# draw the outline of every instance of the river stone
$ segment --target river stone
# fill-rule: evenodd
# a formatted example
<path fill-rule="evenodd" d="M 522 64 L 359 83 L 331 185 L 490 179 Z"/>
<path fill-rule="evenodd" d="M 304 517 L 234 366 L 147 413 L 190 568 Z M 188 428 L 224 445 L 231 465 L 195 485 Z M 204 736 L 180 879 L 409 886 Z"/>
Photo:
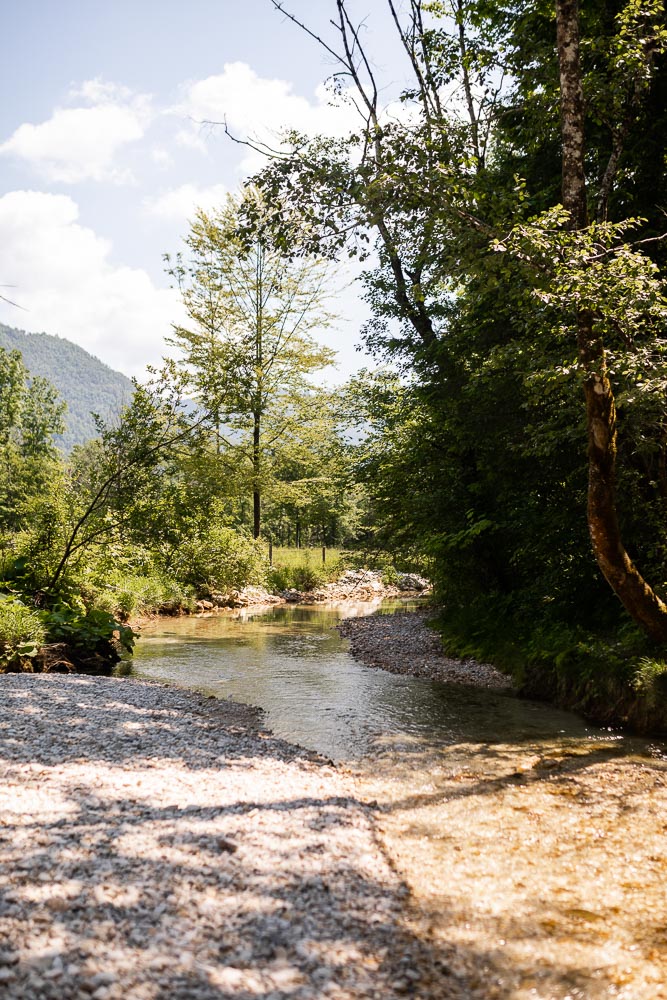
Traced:
<path fill-rule="evenodd" d="M 379 845 L 372 812 L 359 800 L 353 777 L 313 754 L 259 731 L 255 711 L 171 687 L 123 678 L 23 674 L 0 676 L 0 817 L 0 899 L 10 896 L 14 904 L 0 911 L 0 941 L 21 941 L 21 963 L 7 947 L 1 972 L 3 1000 L 71 1000 L 86 995 L 98 1000 L 153 1000 L 158 995 L 179 1000 L 217 1000 L 230 989 L 240 996 L 321 997 L 317 970 L 326 968 L 340 998 L 394 1000 L 401 994 L 391 984 L 404 978 L 398 957 L 410 952 L 415 969 L 435 967 L 429 944 L 416 940 L 405 924 L 400 880 Z M 441 977 L 435 989 L 418 984 L 415 992 L 426 1000 L 454 996 L 451 979 Z M 48 903 L 53 899 L 70 901 L 56 916 Z"/>

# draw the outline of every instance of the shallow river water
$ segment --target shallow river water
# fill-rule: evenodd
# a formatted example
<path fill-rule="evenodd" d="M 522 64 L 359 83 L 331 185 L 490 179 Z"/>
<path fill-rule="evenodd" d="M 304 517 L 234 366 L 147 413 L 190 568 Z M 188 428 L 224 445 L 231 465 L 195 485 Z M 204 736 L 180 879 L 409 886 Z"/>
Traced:
<path fill-rule="evenodd" d="M 406 742 L 446 744 L 479 740 L 548 738 L 556 734 L 596 738 L 578 717 L 543 705 L 490 691 L 448 687 L 438 683 L 367 668 L 349 655 L 346 643 L 333 626 L 344 616 L 387 613 L 410 606 L 403 602 L 385 602 L 379 609 L 366 603 L 337 606 L 282 606 L 260 611 L 245 610 L 199 618 L 177 618 L 150 624 L 144 629 L 135 654 L 135 670 L 140 676 L 175 683 L 263 708 L 267 727 L 279 736 L 339 761 L 360 761 L 386 744 Z"/>
<path fill-rule="evenodd" d="M 273 733 L 354 768 L 361 798 L 376 801 L 383 845 L 413 892 L 413 929 L 436 943 L 466 985 L 467 996 L 489 1000 L 584 1000 L 607 997 L 637 1000 L 667 999 L 667 766 L 664 746 L 594 729 L 573 714 L 497 692 L 454 687 L 370 669 L 355 661 L 333 627 L 341 616 L 370 613 L 369 605 L 336 607 L 278 607 L 265 612 L 226 613 L 199 619 L 175 619 L 147 626 L 138 645 L 134 668 L 140 676 L 174 683 L 260 706 Z"/>

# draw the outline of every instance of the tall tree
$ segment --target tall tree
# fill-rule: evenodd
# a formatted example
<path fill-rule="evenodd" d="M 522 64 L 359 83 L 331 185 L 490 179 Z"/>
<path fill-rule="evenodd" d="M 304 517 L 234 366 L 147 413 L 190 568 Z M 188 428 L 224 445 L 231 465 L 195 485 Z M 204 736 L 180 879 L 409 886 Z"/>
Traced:
<path fill-rule="evenodd" d="M 588 523 L 593 550 L 603 575 L 632 617 L 642 625 L 651 637 L 660 642 L 667 642 L 667 607 L 640 574 L 628 554 L 622 539 L 616 504 L 616 470 L 617 436 L 616 405 L 607 365 L 605 346 L 600 332 L 596 329 L 594 312 L 589 308 L 579 307 L 576 318 L 578 355 L 583 374 L 588 438 L 589 476 L 588 497 Z M 579 0 L 556 0 L 558 53 L 560 74 L 562 133 L 562 194 L 564 207 L 569 214 L 569 226 L 574 230 L 587 229 L 588 219 L 585 162 L 586 152 L 584 103 L 580 49 Z M 600 198 L 605 211 L 614 170 L 620 150 L 618 136 L 603 181 Z"/>
<path fill-rule="evenodd" d="M 540 2 L 491 5 L 483 2 L 386 4 L 412 65 L 412 82 L 402 97 L 413 106 L 413 116 L 396 123 L 378 108 L 379 87 L 345 0 L 332 0 L 333 21 L 341 45 L 324 43 L 357 89 L 366 124 L 347 144 L 295 142 L 292 154 L 269 165 L 260 180 L 269 197 L 289 187 L 304 204 L 312 234 L 329 246 L 350 248 L 349 231 L 377 234 L 380 268 L 368 273 L 374 315 L 368 331 L 371 346 L 401 358 L 422 383 L 419 393 L 441 428 L 432 441 L 462 486 L 459 510 L 485 531 L 478 536 L 465 525 L 444 535 L 479 555 L 479 579 L 503 590 L 516 587 L 518 565 L 533 566 L 536 592 L 550 603 L 555 589 L 529 555 L 528 523 L 521 524 L 521 494 L 498 466 L 495 454 L 520 453 L 523 494 L 533 494 L 535 509 L 552 502 L 553 523 L 563 525 L 557 501 L 564 482 L 577 484 L 570 496 L 578 496 L 582 463 L 572 449 L 570 462 L 552 461 L 558 440 L 574 444 L 560 414 L 571 413 L 577 372 L 584 371 L 591 464 L 588 515 L 594 552 L 605 578 L 633 616 L 654 638 L 665 639 L 662 604 L 636 571 L 622 545 L 614 497 L 616 415 L 601 334 L 610 334 L 629 429 L 649 396 L 640 386 L 651 383 L 657 425 L 660 421 L 659 386 L 664 386 L 664 353 L 655 335 L 664 321 L 662 285 L 650 258 L 625 242 L 626 225 L 605 225 L 611 208 L 625 205 L 642 163 L 632 160 L 632 121 L 644 119 L 664 51 L 665 7 L 655 2 L 596 0 L 586 10 L 590 29 L 586 69 L 579 68 L 579 49 L 564 29 L 573 5 L 558 3 L 559 51 L 554 45 L 555 10 Z M 501 99 L 501 110 L 470 104 L 505 64 L 515 74 L 516 85 Z M 593 199 L 603 222 L 587 226 L 584 155 L 597 180 Z M 581 369 L 572 363 L 561 334 L 575 311 Z M 562 195 L 573 223 L 567 236 L 558 210 L 561 140 L 564 163 Z M 584 149 L 582 77 L 588 99 L 588 127 L 596 128 L 596 145 Z M 451 115 L 445 99 L 459 82 L 463 115 Z M 571 569 L 582 553 L 562 552 L 562 577 L 572 585 Z M 516 260 L 498 266 L 489 251 L 511 247 Z M 562 85 L 562 139 L 558 124 L 559 54 Z M 561 528 L 551 536 L 551 549 L 559 549 L 566 539 Z M 452 522 L 445 488 L 440 522 Z M 543 207 L 551 210 L 533 224 L 522 222 Z M 545 422 L 539 430 L 525 415 L 539 412 Z M 503 237 L 518 221 L 521 239 Z M 481 390 L 496 402 L 495 417 Z M 488 129 L 493 141 L 480 143 Z M 531 186 L 520 180 L 526 169 Z"/>
<path fill-rule="evenodd" d="M 23 505 L 42 491 L 48 478 L 56 473 L 57 453 L 53 439 L 64 427 L 63 417 L 66 407 L 53 386 L 43 377 L 31 377 L 19 351 L 6 351 L 0 347 L 0 529 L 8 526 L 15 527 L 21 522 Z"/>
<path fill-rule="evenodd" d="M 249 189 L 242 201 L 230 197 L 225 207 L 212 215 L 199 210 L 186 241 L 188 256 L 179 256 L 169 272 L 177 279 L 192 325 L 176 327 L 172 341 L 180 350 L 199 404 L 210 414 L 217 450 L 233 454 L 236 466 L 246 470 L 253 499 L 253 536 L 260 537 L 262 520 L 262 496 L 272 478 L 272 455 L 293 429 L 313 418 L 317 411 L 317 391 L 311 377 L 333 362 L 334 352 L 317 343 L 312 333 L 329 325 L 331 318 L 325 307 L 329 277 L 326 268 L 317 260 L 290 257 L 273 243 L 263 202 L 259 192 Z M 246 235 L 239 234 L 239 214 L 242 208 L 253 221 Z"/>

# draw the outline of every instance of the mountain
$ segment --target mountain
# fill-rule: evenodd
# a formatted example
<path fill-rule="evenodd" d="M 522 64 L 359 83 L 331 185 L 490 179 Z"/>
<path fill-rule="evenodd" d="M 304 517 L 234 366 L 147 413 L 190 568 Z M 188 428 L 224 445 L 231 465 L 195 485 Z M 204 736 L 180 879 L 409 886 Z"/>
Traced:
<path fill-rule="evenodd" d="M 76 444 L 81 444 L 97 435 L 91 412 L 99 414 L 104 419 L 114 418 L 131 398 L 133 391 L 132 382 L 124 375 L 110 368 L 82 348 L 63 338 L 45 333 L 29 333 L 0 324 L 0 347 L 21 352 L 25 366 L 31 374 L 45 377 L 54 385 L 67 404 L 66 432 L 55 440 L 63 450 L 68 451 Z"/>

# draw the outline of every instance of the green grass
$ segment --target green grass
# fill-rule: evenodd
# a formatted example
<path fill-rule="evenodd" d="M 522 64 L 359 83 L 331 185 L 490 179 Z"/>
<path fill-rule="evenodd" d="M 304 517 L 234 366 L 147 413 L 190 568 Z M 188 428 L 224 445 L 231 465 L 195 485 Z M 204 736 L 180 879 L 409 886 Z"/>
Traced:
<path fill-rule="evenodd" d="M 340 549 L 334 548 L 326 548 L 326 562 L 322 560 L 322 547 L 300 549 L 275 546 L 273 550 L 273 564 L 268 573 L 268 584 L 271 590 L 280 591 L 293 588 L 299 590 L 311 590 L 337 579 L 347 566 Z"/>
<path fill-rule="evenodd" d="M 46 638 L 46 630 L 38 613 L 23 604 L 19 599 L 0 594 L 0 673 L 9 668 L 20 667 L 21 662 L 35 655 Z"/>
<path fill-rule="evenodd" d="M 162 574 L 153 573 L 145 574 L 126 572 L 119 569 L 105 574 L 104 583 L 87 584 L 85 596 L 88 604 L 98 609 L 118 616 L 121 620 L 125 621 L 132 617 L 156 613 L 176 613 L 180 611 L 195 611 L 195 604 L 191 589 Z"/>

